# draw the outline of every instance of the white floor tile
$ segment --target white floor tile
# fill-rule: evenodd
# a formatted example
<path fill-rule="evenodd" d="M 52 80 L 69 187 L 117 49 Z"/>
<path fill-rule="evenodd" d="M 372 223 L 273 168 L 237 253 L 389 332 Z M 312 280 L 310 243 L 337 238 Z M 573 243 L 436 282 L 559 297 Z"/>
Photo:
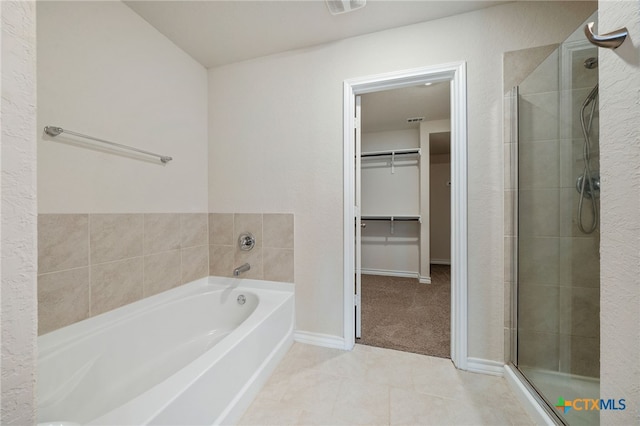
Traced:
<path fill-rule="evenodd" d="M 455 369 L 450 360 L 360 345 L 350 352 L 295 343 L 238 424 L 245 425 L 388 425 L 524 425 L 533 424 L 502 378 L 465 372 Z"/>
<path fill-rule="evenodd" d="M 289 404 L 258 397 L 244 414 L 237 424 L 242 425 L 261 425 L 265 426 L 270 425 L 295 425 L 299 424 L 299 419 L 303 411 Z"/>
<path fill-rule="evenodd" d="M 333 413 L 336 418 L 343 419 L 354 425 L 389 425 L 390 408 L 389 406 L 390 390 L 389 386 L 376 384 L 352 379 L 345 379 L 342 384 L 335 404 Z"/>
<path fill-rule="evenodd" d="M 311 370 L 304 370 L 294 375 L 286 382 L 288 386 L 280 402 L 282 402 L 306 411 L 320 413 L 331 413 L 333 408 L 343 379 L 336 376 L 321 373 Z"/>

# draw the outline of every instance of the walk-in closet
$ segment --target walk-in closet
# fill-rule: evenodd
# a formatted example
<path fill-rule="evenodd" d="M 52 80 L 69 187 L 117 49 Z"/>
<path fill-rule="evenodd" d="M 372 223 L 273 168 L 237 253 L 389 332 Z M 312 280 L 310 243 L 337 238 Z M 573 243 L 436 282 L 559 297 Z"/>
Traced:
<path fill-rule="evenodd" d="M 360 168 L 361 216 L 362 329 L 358 343 L 441 357 L 450 358 L 450 215 L 450 116 L 449 83 L 437 83 L 371 93 L 362 96 Z"/>

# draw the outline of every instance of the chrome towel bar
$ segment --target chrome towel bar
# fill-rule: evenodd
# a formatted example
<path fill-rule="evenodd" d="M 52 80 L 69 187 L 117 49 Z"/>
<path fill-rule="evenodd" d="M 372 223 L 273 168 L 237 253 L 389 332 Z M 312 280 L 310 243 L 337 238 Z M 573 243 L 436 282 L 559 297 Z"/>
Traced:
<path fill-rule="evenodd" d="M 101 139 L 68 130 L 64 129 L 60 127 L 52 126 L 44 126 L 44 133 L 49 136 L 56 137 L 62 133 L 66 133 L 75 136 L 118 147 L 123 149 L 132 151 L 152 156 L 158 157 L 162 163 L 167 163 L 172 160 L 172 157 L 158 154 L 125 145 Z"/>

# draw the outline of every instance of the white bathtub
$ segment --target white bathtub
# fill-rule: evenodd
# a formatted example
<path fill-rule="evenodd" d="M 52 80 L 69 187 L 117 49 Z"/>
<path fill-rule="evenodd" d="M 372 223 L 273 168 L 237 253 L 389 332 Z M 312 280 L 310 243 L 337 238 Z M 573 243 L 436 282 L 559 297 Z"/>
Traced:
<path fill-rule="evenodd" d="M 229 278 L 208 277 L 38 337 L 38 422 L 48 424 L 67 422 L 95 425 L 135 425 L 158 424 L 186 425 L 227 424 L 236 422 L 255 396 L 293 341 L 294 301 L 292 284 Z M 242 293 L 247 301 L 242 305 L 236 301 Z"/>

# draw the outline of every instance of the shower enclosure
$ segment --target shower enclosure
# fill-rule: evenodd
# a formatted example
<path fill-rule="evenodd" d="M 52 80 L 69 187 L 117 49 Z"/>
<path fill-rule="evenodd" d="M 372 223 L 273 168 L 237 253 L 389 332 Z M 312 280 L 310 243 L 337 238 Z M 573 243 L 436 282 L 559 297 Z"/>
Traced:
<path fill-rule="evenodd" d="M 511 361 L 559 422 L 567 424 L 599 424 L 599 410 L 575 409 L 569 404 L 576 399 L 599 399 L 599 303 L 600 299 L 599 260 L 599 207 L 598 86 L 597 49 L 586 40 L 581 28 L 561 44 L 512 91 L 512 116 L 517 118 L 512 127 L 513 154 L 511 160 L 512 175 L 515 181 L 512 203 L 515 215 L 513 263 Z"/>

